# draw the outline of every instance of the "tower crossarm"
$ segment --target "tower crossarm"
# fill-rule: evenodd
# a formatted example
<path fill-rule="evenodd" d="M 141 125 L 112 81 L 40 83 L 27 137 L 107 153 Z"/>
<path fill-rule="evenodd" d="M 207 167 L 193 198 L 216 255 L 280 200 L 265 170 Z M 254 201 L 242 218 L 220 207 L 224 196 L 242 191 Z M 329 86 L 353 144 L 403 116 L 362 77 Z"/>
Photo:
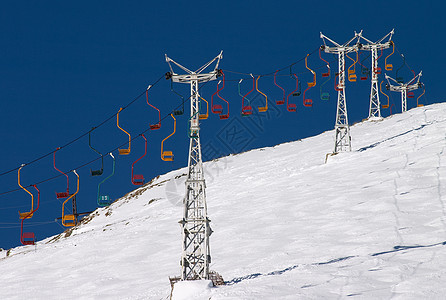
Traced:
<path fill-rule="evenodd" d="M 322 50 L 323 50 L 327 53 L 339 54 L 341 52 L 348 53 L 359 50 L 360 45 L 359 42 L 362 32 L 362 29 L 361 32 L 357 34 L 355 31 L 355 36 L 348 41 L 341 45 L 331 39 L 323 34 L 324 33 L 320 32 L 320 37 L 323 41 L 324 45 L 322 46 Z M 333 44 L 335 46 L 329 46 L 327 45 L 327 41 Z M 349 45 L 355 40 L 356 38 L 356 44 L 352 45 Z"/>
<path fill-rule="evenodd" d="M 385 77 L 388 82 L 388 86 L 389 90 L 394 91 L 400 91 L 404 90 L 408 91 L 415 90 L 421 87 L 423 83 L 420 83 L 420 79 L 422 75 L 422 71 L 420 71 L 418 75 L 415 76 L 412 80 L 407 83 L 401 83 L 386 74 L 385 73 Z M 393 85 L 392 86 L 391 81 L 395 83 L 397 85 Z"/>
<path fill-rule="evenodd" d="M 219 75 L 218 67 L 219 63 L 222 58 L 222 50 L 217 56 L 202 66 L 194 72 L 183 66 L 172 59 L 165 55 L 166 61 L 168 64 L 171 72 L 170 73 L 173 82 L 184 83 L 189 83 L 192 81 L 196 80 L 200 82 L 215 80 Z M 182 74 L 180 75 L 174 72 L 171 63 L 177 66 L 186 72 L 188 74 Z M 213 71 L 206 73 L 200 74 L 214 62 L 216 61 L 216 65 Z"/>
<path fill-rule="evenodd" d="M 365 37 L 361 35 L 360 40 L 361 41 L 362 40 L 366 42 L 362 44 L 362 45 L 361 49 L 369 51 L 375 49 L 380 50 L 389 48 L 391 45 L 391 40 L 394 33 L 394 29 L 393 28 L 390 32 L 376 42 L 373 42 Z M 386 42 L 385 40 L 388 38 Z"/>

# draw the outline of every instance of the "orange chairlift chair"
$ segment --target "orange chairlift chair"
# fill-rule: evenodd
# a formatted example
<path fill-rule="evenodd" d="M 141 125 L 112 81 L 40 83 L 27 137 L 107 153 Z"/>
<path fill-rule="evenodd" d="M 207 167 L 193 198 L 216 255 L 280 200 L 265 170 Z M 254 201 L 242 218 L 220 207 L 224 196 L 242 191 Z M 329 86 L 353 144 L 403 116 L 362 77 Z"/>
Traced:
<path fill-rule="evenodd" d="M 69 191 L 69 179 L 68 175 L 57 168 L 55 162 L 55 155 L 57 151 L 61 149 L 59 146 L 53 153 L 53 165 L 55 169 L 56 170 L 65 176 L 66 176 L 67 182 L 67 187 L 66 192 L 62 192 L 58 193 L 56 191 L 56 198 L 59 199 L 66 198 L 70 196 Z"/>
<path fill-rule="evenodd" d="M 21 181 L 20 174 L 21 170 L 25 165 L 26 164 L 22 164 L 18 170 L 18 185 L 31 196 L 31 207 L 30 211 L 26 212 L 20 212 L 19 210 L 19 215 L 20 219 L 27 219 L 32 217 L 33 216 L 34 206 L 34 198 L 33 194 L 21 185 Z"/>
<path fill-rule="evenodd" d="M 76 195 L 79 191 L 79 176 L 76 171 L 77 170 L 73 170 L 73 171 L 77 177 L 77 188 L 75 193 L 71 195 L 63 202 L 62 207 L 62 225 L 66 227 L 72 227 L 76 225 L 76 216 L 73 212 L 73 214 L 65 214 L 65 210 L 64 208 L 66 203 L 74 197 L 76 197 Z"/>
<path fill-rule="evenodd" d="M 305 58 L 305 65 L 308 70 L 313 74 L 313 81 L 311 82 L 307 82 L 308 87 L 304 90 L 303 97 L 303 105 L 307 107 L 311 107 L 313 102 L 312 99 L 306 97 L 305 95 L 308 90 L 313 87 L 316 86 L 316 74 L 313 70 L 308 67 L 307 63 L 307 59 L 309 55 L 308 53 L 307 56 Z"/>
<path fill-rule="evenodd" d="M 423 91 L 422 94 L 420 94 L 417 98 L 417 107 L 421 107 L 424 106 L 423 104 L 419 103 L 419 99 L 425 94 L 425 88 L 424 84 L 421 83 L 423 87 Z"/>
<path fill-rule="evenodd" d="M 240 86 L 243 79 L 240 80 L 238 86 L 239 95 L 242 97 L 242 107 L 241 116 L 244 117 L 252 115 L 253 112 L 251 104 L 251 99 L 250 101 L 247 97 L 255 88 L 255 79 L 253 75 L 251 74 L 250 74 L 252 78 L 252 88 L 249 92 L 244 95 L 241 94 L 241 90 Z M 245 98 L 248 102 L 248 105 L 245 105 Z"/>
<path fill-rule="evenodd" d="M 352 59 L 350 56 L 346 55 L 349 59 L 353 61 L 352 65 L 348 68 L 348 80 L 351 82 L 356 82 L 357 80 L 357 75 L 355 74 L 356 68 L 355 66 L 359 59 L 358 51 L 354 51 L 356 52 L 356 60 Z"/>
<path fill-rule="evenodd" d="M 394 70 L 393 69 L 393 64 L 387 63 L 387 59 L 394 54 L 395 46 L 394 47 L 394 42 L 392 41 L 390 41 L 390 43 L 392 46 L 392 53 L 388 55 L 385 59 L 385 70 L 390 71 Z"/>
<path fill-rule="evenodd" d="M 208 119 L 209 115 L 209 104 L 207 100 L 205 100 L 201 95 L 199 96 L 201 100 L 200 101 L 200 110 L 201 112 L 201 101 L 202 99 L 205 103 L 206 101 L 206 113 L 204 114 L 199 113 L 201 114 L 199 114 L 199 118 L 200 120 L 204 120 Z"/>
<path fill-rule="evenodd" d="M 129 139 L 128 148 L 122 149 L 118 149 L 120 155 L 126 155 L 130 154 L 131 150 L 131 135 L 126 131 L 120 127 L 119 122 L 119 114 L 123 109 L 124 108 L 120 108 L 117 114 L 117 127 L 121 130 L 128 135 Z"/>
<path fill-rule="evenodd" d="M 145 142 L 145 151 L 143 155 L 135 161 L 133 162 L 132 167 L 131 180 L 133 185 L 140 185 L 144 184 L 145 180 L 143 175 L 141 174 L 134 174 L 134 165 L 145 156 L 146 156 L 147 152 L 147 140 L 143 133 L 141 135 Z"/>
<path fill-rule="evenodd" d="M 170 114 L 174 121 L 174 129 L 172 133 L 164 139 L 162 140 L 161 145 L 161 159 L 164 161 L 172 161 L 174 160 L 174 156 L 172 151 L 164 151 L 163 144 L 164 146 L 164 141 L 171 137 L 171 136 L 175 134 L 176 130 L 176 120 L 172 113 Z"/>
<path fill-rule="evenodd" d="M 24 220 L 28 218 L 28 216 L 24 216 L 26 217 L 21 219 L 21 229 L 20 240 L 23 245 L 34 245 L 36 241 L 36 238 L 34 232 L 23 232 L 23 226 Z M 37 191 L 37 206 L 32 211 L 27 214 L 31 215 L 33 214 L 39 209 L 40 201 L 40 191 L 37 187 L 36 185 L 32 185 Z"/>
<path fill-rule="evenodd" d="M 147 104 L 158 111 L 159 118 L 159 122 L 155 124 L 150 124 L 149 127 L 152 130 L 156 130 L 161 128 L 161 123 L 160 110 L 156 107 L 150 103 L 149 102 L 148 91 L 151 87 L 151 85 L 150 84 L 146 91 L 146 96 Z"/>
<path fill-rule="evenodd" d="M 265 97 L 265 106 L 259 106 L 258 109 L 259 112 L 266 112 L 268 109 L 268 102 L 267 95 L 266 95 L 258 89 L 258 81 L 261 76 L 259 75 L 256 80 L 256 90 Z"/>
<path fill-rule="evenodd" d="M 384 109 L 385 109 L 389 108 L 390 104 L 389 97 L 386 93 L 383 92 L 382 87 L 383 79 L 380 84 L 380 92 L 387 97 L 387 104 L 383 104 L 380 106 Z"/>
<path fill-rule="evenodd" d="M 297 95 L 296 92 L 298 91 L 299 87 L 299 82 L 298 77 L 295 73 L 291 74 L 295 77 L 296 83 L 296 89 L 291 92 L 291 93 L 287 95 L 287 111 L 292 112 L 296 112 L 297 110 L 297 105 L 294 103 L 290 103 L 289 100 L 289 98 L 292 94 L 293 96 Z"/>
<path fill-rule="evenodd" d="M 281 105 L 285 104 L 285 99 L 286 95 L 284 87 L 283 89 L 278 83 L 277 85 L 276 79 L 276 75 L 279 71 L 280 70 L 276 70 L 276 72 L 274 74 L 274 84 L 279 88 L 282 90 L 282 99 L 278 100 L 276 100 L 276 105 Z"/>

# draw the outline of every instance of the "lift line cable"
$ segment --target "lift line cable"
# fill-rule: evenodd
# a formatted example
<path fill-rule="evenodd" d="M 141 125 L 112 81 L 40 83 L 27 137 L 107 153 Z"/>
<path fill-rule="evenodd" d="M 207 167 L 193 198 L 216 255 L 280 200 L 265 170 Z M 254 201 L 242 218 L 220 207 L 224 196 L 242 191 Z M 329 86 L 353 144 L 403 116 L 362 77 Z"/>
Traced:
<path fill-rule="evenodd" d="M 274 76 L 274 74 L 278 69 L 279 71 L 279 72 L 283 70 L 288 69 L 292 66 L 293 66 L 303 61 L 304 61 L 307 56 L 306 54 L 305 56 L 298 60 L 284 67 L 277 69 L 276 69 L 272 72 L 264 74 L 258 74 L 248 73 L 233 71 L 223 69 L 223 71 L 236 74 L 242 75 L 246 75 L 248 77 L 242 79 L 246 79 L 250 78 L 251 74 L 253 74 L 255 76 L 259 76 L 263 77 L 270 76 Z M 320 47 L 317 47 L 317 48 L 308 54 L 309 57 L 319 50 Z M 318 68 L 317 69 L 324 67 L 322 66 Z M 236 80 L 238 81 L 241 79 Z M 235 80 L 231 80 L 234 81 L 236 81 Z"/>
<path fill-rule="evenodd" d="M 128 143 L 127 141 L 117 146 L 113 149 L 107 152 L 101 156 L 99 156 L 94 159 L 80 165 L 70 170 L 54 176 L 43 180 L 36 183 L 28 185 L 24 187 L 30 187 L 33 185 L 39 185 L 51 181 L 71 172 L 75 170 L 81 169 L 95 162 L 109 154 L 110 152 L 114 152 Z M 20 188 L 13 189 L 0 193 L 0 196 L 18 191 L 23 190 Z M 138 138 L 143 134 L 150 131 L 150 127 L 140 133 L 134 136 L 131 140 L 132 141 Z M 173 109 L 177 109 L 192 98 L 190 96 L 184 99 L 182 103 Z M 199 87 L 198 91 L 205 86 L 209 82 L 211 78 L 209 78 Z M 169 117 L 173 110 L 160 119 L 162 121 L 168 117 Z M 145 90 L 142 94 L 133 100 L 133 102 L 140 97 L 145 94 Z M 150 85 L 146 90 L 149 89 L 154 85 Z M 88 132 L 82 136 L 88 135 Z M 158 80 L 156 83 L 160 82 Z M 54 152 L 52 150 L 51 154 Z M 115 114 L 112 118 L 116 115 Z"/>
<path fill-rule="evenodd" d="M 89 130 L 89 131 L 82 134 L 76 138 L 59 147 L 61 149 L 65 148 L 79 140 L 103 125 L 112 119 L 116 117 L 117 113 L 115 113 L 106 119 L 98 125 Z M 30 165 L 47 157 L 53 154 L 54 151 L 52 151 L 24 164 L 26 165 Z M 127 108 L 135 102 L 144 95 L 146 91 L 145 91 L 139 95 L 123 107 L 123 109 Z M 0 172 L 0 176 L 6 175 L 17 170 L 18 170 L 19 167 L 17 167 L 1 173 Z M 164 79 L 164 74 L 152 85 L 153 86 L 155 86 L 163 77 Z"/>

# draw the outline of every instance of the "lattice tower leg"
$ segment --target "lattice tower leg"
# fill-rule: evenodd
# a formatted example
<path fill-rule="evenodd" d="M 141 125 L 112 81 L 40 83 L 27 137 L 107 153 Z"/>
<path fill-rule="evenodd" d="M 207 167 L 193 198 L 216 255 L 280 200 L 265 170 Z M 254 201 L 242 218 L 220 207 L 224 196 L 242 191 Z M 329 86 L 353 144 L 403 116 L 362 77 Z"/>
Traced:
<path fill-rule="evenodd" d="M 380 103 L 378 89 L 378 75 L 376 71 L 378 67 L 377 56 L 377 48 L 373 47 L 371 51 L 372 57 L 372 73 L 371 86 L 370 101 L 369 114 L 369 118 L 375 117 L 377 118 L 381 118 L 380 107 Z"/>
<path fill-rule="evenodd" d="M 402 89 L 401 91 L 402 107 L 402 112 L 406 112 L 407 110 L 407 91 L 406 89 Z"/>
<path fill-rule="evenodd" d="M 77 195 L 73 196 L 72 201 L 72 211 L 74 218 L 74 224 L 76 225 L 78 223 L 77 206 L 76 200 L 76 196 Z"/>
<path fill-rule="evenodd" d="M 334 153 L 345 151 L 351 151 L 351 143 L 350 132 L 348 122 L 347 109 L 346 105 L 345 84 L 345 55 L 344 51 L 340 51 L 338 55 L 338 62 L 339 78 L 338 93 L 337 110 L 335 127 L 336 133 L 336 140 L 335 144 Z"/>
<path fill-rule="evenodd" d="M 191 115 L 189 125 L 190 144 L 188 166 L 188 176 L 186 182 L 186 194 L 184 200 L 184 209 L 183 218 L 180 222 L 182 229 L 183 242 L 181 264 L 182 269 L 181 280 L 188 280 L 209 279 L 209 270 L 210 256 L 209 237 L 211 231 L 207 214 L 207 210 L 205 188 L 205 184 L 202 161 L 200 140 L 199 135 L 199 105 L 198 80 L 191 80 Z"/>

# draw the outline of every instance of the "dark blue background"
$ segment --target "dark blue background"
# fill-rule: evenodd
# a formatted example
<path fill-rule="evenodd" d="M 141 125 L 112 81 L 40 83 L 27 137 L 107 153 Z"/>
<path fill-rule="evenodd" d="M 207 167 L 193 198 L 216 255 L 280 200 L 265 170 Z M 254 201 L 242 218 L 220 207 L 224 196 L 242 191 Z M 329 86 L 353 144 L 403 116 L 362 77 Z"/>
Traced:
<path fill-rule="evenodd" d="M 273 101 L 281 96 L 280 90 L 274 86 L 272 76 L 259 79 L 260 89 L 269 96 L 270 112 L 247 119 L 240 117 L 241 100 L 237 92 L 238 80 L 247 76 L 231 72 L 266 74 L 299 60 L 321 46 L 320 31 L 342 44 L 352 37 L 355 31 L 364 30 L 364 36 L 376 41 L 395 27 L 394 40 L 398 50 L 406 56 L 408 64 L 417 72 L 424 70 L 422 79 L 427 88 L 423 104 L 441 101 L 440 85 L 445 66 L 441 53 L 445 45 L 442 36 L 446 28 L 442 13 L 445 7 L 432 1 L 375 1 L 371 4 L 355 1 L 332 2 L 268 1 L 126 1 L 8 1 L 0 10 L 1 53 L 0 57 L 1 123 L 0 174 L 52 151 L 83 134 L 106 119 L 143 92 L 147 86 L 169 70 L 164 58 L 165 53 L 193 71 L 224 50 L 221 65 L 227 77 L 226 88 L 220 94 L 230 102 L 230 119 L 222 121 L 214 114 L 202 123 L 201 136 L 206 158 L 273 145 L 314 135 L 333 128 L 335 120 L 336 98 L 332 82 L 326 85 L 332 97 L 328 102 L 320 101 L 319 92 L 323 64 L 316 51 L 308 60 L 309 66 L 317 69 L 318 85 L 307 93 L 314 102 L 312 109 L 302 106 L 302 96 L 292 100 L 299 105 L 297 113 L 288 113 L 284 106 L 274 107 Z M 164 120 L 161 130 L 148 132 L 148 155 L 134 167 L 149 180 L 155 176 L 187 165 L 188 144 L 186 115 L 178 118 L 176 135 L 166 142 L 166 149 L 174 152 L 175 160 L 172 164 L 160 160 L 160 141 L 172 131 L 172 119 Z M 61 203 L 53 193 L 65 190 L 65 179 L 61 177 L 38 186 L 42 192 L 41 207 L 32 219 L 26 221 L 28 231 L 33 231 L 39 240 L 60 232 L 64 229 L 53 220 L 61 215 Z M 29 196 L 22 190 L 0 195 L 0 247 L 6 249 L 20 244 L 18 210 L 29 210 Z M 131 156 L 117 156 L 117 174 L 102 186 L 115 200 L 134 188 L 130 181 L 131 163 L 143 153 L 143 142 L 140 137 L 133 142 Z M 142 97 L 121 113 L 121 125 L 134 136 L 147 129 L 149 123 L 156 123 L 156 112 L 145 103 Z M 350 124 L 368 117 L 370 81 L 359 81 L 355 83 L 347 82 L 347 102 Z M 88 147 L 88 138 L 84 137 L 57 153 L 57 166 L 67 172 L 97 157 Z M 95 210 L 97 185 L 102 178 L 90 178 L 89 169 L 101 166 L 98 162 L 78 170 L 81 177 L 81 187 L 78 196 L 78 212 Z M 117 128 L 114 118 L 92 134 L 94 146 L 104 154 L 126 141 L 126 135 Z M 29 185 L 57 175 L 50 156 L 22 169 L 23 185 Z M 170 91 L 169 81 L 163 80 L 150 91 L 151 101 L 160 108 L 163 116 L 179 104 L 179 98 Z M 0 194 L 18 188 L 16 171 L 0 177 Z M 312 80 L 302 61 L 292 68 L 303 82 Z M 202 87 L 201 93 L 208 101 L 216 88 L 216 81 Z M 289 93 L 294 87 L 294 82 L 286 75 L 278 79 Z M 399 94 L 392 94 L 394 112 L 400 112 Z M 189 96 L 189 85 L 174 87 L 185 96 Z M 397 68 L 402 62 L 397 52 L 390 60 Z M 338 67 L 331 56 L 323 54 L 334 70 Z M 110 172 L 111 159 L 106 157 L 105 175 Z M 246 93 L 251 87 L 249 82 L 243 81 L 242 92 Z M 71 190 L 75 189 L 75 176 L 70 173 Z M 403 76 L 410 77 L 410 69 L 404 68 Z M 415 101 L 410 99 L 408 107 L 415 107 Z M 327 153 L 333 151 L 333 145 L 327 145 Z M 264 101 L 258 96 L 255 107 Z M 383 109 L 383 116 L 390 112 Z M 383 69 L 383 57 L 379 63 Z"/>

